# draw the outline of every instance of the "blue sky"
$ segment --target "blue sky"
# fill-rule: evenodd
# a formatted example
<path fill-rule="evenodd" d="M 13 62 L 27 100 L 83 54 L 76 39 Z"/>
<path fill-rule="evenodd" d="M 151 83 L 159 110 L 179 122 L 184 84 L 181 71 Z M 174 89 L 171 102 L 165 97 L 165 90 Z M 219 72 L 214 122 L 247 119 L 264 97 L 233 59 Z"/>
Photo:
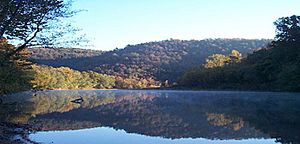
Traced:
<path fill-rule="evenodd" d="M 82 29 L 82 33 L 85 33 L 90 40 L 90 44 L 95 46 L 88 48 L 103 50 L 111 50 L 117 47 L 122 48 L 129 44 L 136 44 L 145 42 L 165 40 L 170 38 L 187 40 L 194 39 L 217 38 L 273 38 L 275 34 L 275 28 L 272 23 L 280 17 L 294 15 L 300 15 L 300 0 L 78 0 L 74 2 L 74 9 L 83 9 L 88 11 L 82 12 L 72 18 L 74 25 Z"/>

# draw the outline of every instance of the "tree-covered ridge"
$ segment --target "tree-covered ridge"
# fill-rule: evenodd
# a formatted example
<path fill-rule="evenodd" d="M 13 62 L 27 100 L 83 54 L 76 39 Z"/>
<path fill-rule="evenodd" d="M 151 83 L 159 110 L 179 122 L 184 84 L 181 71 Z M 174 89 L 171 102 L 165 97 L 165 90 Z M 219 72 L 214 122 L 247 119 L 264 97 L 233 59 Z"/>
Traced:
<path fill-rule="evenodd" d="M 106 52 L 99 56 L 84 58 L 61 59 L 49 60 L 35 60 L 40 64 L 44 64 L 56 67 L 65 66 L 80 70 L 92 70 L 98 72 L 116 76 L 127 77 L 127 78 L 132 77 L 147 79 L 154 79 L 162 81 L 168 80 L 173 82 L 185 71 L 197 65 L 203 64 L 208 56 L 216 53 L 225 54 L 229 54 L 233 50 L 237 50 L 244 55 L 267 45 L 270 40 L 263 39 L 259 40 L 235 39 L 216 39 L 194 40 L 176 40 L 172 39 L 163 41 L 146 43 L 135 45 L 129 45 L 123 49 L 116 49 L 112 51 Z"/>
<path fill-rule="evenodd" d="M 300 16 L 284 17 L 279 19 L 274 23 L 277 28 L 275 40 L 265 48 L 256 51 L 245 58 L 239 63 L 228 65 L 224 65 L 223 67 L 207 68 L 204 67 L 196 68 L 185 73 L 179 82 L 181 86 L 205 89 L 244 89 L 261 90 L 290 91 L 300 91 Z"/>
<path fill-rule="evenodd" d="M 29 48 L 30 56 L 31 59 L 38 60 L 44 60 L 63 59 L 78 58 L 83 57 L 90 57 L 102 55 L 103 51 L 87 49 L 73 48 Z"/>
<path fill-rule="evenodd" d="M 93 71 L 79 71 L 66 67 L 53 68 L 48 66 L 34 65 L 27 59 L 30 53 L 27 49 L 20 51 L 14 55 L 6 57 L 8 54 L 15 49 L 14 45 L 10 44 L 7 39 L 1 39 L 0 44 L 0 95 L 6 94 L 14 92 L 23 91 L 34 89 L 38 90 L 55 89 L 105 89 L 118 88 L 131 89 L 150 88 L 157 87 L 161 86 L 161 83 L 151 78 L 146 79 L 142 78 L 133 77 L 127 78 L 117 76 L 113 76 L 105 74 L 101 74 Z M 70 55 L 66 55 L 66 57 L 62 57 L 68 59 L 67 57 L 72 55 L 76 49 L 70 49 Z M 84 53 L 89 52 L 84 50 L 78 50 Z M 62 51 L 62 49 L 52 50 L 55 51 Z M 46 49 L 41 49 L 40 52 Z M 65 53 L 59 53 L 63 55 Z M 85 56 L 82 53 L 81 56 Z M 68 51 L 67 49 L 63 49 L 64 50 Z"/>

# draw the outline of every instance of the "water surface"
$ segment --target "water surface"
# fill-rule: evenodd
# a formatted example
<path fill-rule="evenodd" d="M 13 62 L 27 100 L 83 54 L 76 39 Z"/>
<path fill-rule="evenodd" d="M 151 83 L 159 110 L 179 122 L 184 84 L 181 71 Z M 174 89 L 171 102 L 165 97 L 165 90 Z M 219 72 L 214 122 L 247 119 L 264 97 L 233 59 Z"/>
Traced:
<path fill-rule="evenodd" d="M 35 141 L 45 143 L 64 144 L 68 143 L 77 144 L 87 143 L 91 144 L 104 143 L 113 143 L 117 144 L 130 143 L 146 144 L 161 143 L 165 144 L 222 143 L 299 143 L 300 125 L 300 93 L 294 93 L 248 92 L 204 91 L 174 91 L 152 90 L 95 90 L 85 91 L 81 90 L 77 91 L 48 91 L 32 93 L 28 92 L 20 93 L 5 97 L 3 102 L 9 105 L 2 104 L 0 113 L 1 117 L 1 121 L 6 121 L 14 123 L 26 123 L 33 124 L 39 127 L 38 131 L 30 134 L 29 138 Z M 83 103 L 70 102 L 82 97 Z"/>

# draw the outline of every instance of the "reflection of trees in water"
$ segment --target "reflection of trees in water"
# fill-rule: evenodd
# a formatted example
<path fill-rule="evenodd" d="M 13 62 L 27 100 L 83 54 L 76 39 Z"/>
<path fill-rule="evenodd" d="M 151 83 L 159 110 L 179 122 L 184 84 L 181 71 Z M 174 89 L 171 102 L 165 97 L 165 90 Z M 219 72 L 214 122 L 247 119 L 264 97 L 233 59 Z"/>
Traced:
<path fill-rule="evenodd" d="M 262 96 L 262 98 L 255 98 L 237 99 L 239 98 L 232 99 L 231 103 L 235 102 L 225 113 L 229 114 L 233 113 L 242 117 L 244 121 L 248 121 L 252 126 L 261 131 L 270 135 L 270 137 L 275 138 L 280 142 L 285 143 L 289 143 L 291 142 L 296 143 L 300 143 L 299 132 L 300 134 L 300 97 L 296 95 L 293 96 L 289 95 L 279 95 L 275 96 Z M 223 106 L 228 106 L 229 102 L 227 105 L 220 105 Z"/>
<path fill-rule="evenodd" d="M 160 136 L 168 138 L 197 138 L 201 137 L 213 139 L 236 139 L 249 138 L 265 137 L 267 136 L 246 125 L 238 130 L 234 129 L 233 125 L 237 124 L 237 118 L 231 118 L 231 122 L 221 125 L 212 125 L 207 120 L 206 109 L 199 108 L 197 103 L 193 103 L 179 102 L 184 100 L 179 98 L 172 98 L 171 96 L 168 98 L 158 98 L 151 102 L 143 102 L 132 104 L 130 102 L 114 103 L 97 107 L 97 117 L 105 117 L 105 119 L 99 119 L 104 126 L 110 126 L 119 129 L 124 129 L 130 133 L 138 133 L 153 136 Z"/>
<path fill-rule="evenodd" d="M 29 120 L 42 124 L 43 130 L 53 130 L 72 129 L 71 126 L 75 129 L 85 128 L 79 124 L 85 125 L 83 124 L 88 121 L 92 122 L 99 126 L 109 126 L 118 129 L 124 129 L 128 132 L 154 136 L 161 136 L 169 138 L 174 138 L 191 137 L 195 138 L 202 137 L 214 139 L 215 138 L 223 139 L 265 137 L 267 136 L 261 133 L 257 133 L 255 129 L 251 128 L 246 124 L 245 128 L 241 118 L 225 116 L 230 121 L 221 125 L 214 125 L 208 120 L 207 109 L 207 105 L 210 100 L 205 97 L 201 97 L 200 100 L 204 100 L 203 102 L 199 102 L 199 98 L 192 96 L 175 95 L 171 93 L 122 93 L 120 94 L 115 94 L 115 102 L 97 106 L 91 109 L 87 109 L 83 107 L 62 113 L 58 112 L 52 112 L 48 114 L 40 115 Z M 220 117 L 216 117 L 214 120 L 219 121 L 223 120 L 216 120 Z M 57 124 L 53 123 L 55 120 Z"/>
<path fill-rule="evenodd" d="M 19 98 L 27 101 L 13 108 L 18 113 L 10 114 L 9 118 L 25 122 L 30 118 L 30 122 L 34 122 L 40 124 L 43 130 L 62 130 L 87 128 L 101 126 L 108 126 L 117 129 L 123 129 L 130 133 L 136 133 L 153 136 L 160 136 L 170 138 L 176 138 L 189 137 L 196 138 L 201 137 L 213 139 L 237 139 L 267 137 L 277 138 L 281 142 L 299 142 L 298 134 L 300 129 L 300 98 L 292 94 L 272 93 L 249 93 L 227 92 L 160 92 L 150 91 L 91 91 L 87 92 L 83 91 L 54 91 L 49 92 L 40 92 L 36 95 L 28 98 L 24 95 Z M 80 105 L 69 102 L 81 96 L 85 101 Z"/>
<path fill-rule="evenodd" d="M 270 137 L 275 138 L 280 142 L 285 143 L 299 143 L 300 141 L 299 137 L 300 129 L 300 99 L 299 94 L 277 93 L 253 93 L 249 95 L 237 96 L 233 96 L 220 98 L 211 99 L 210 104 L 211 104 L 210 108 L 213 109 L 213 113 L 221 113 L 231 117 L 232 116 L 236 116 L 241 117 L 244 122 L 248 122 L 251 126 L 260 131 L 264 133 L 269 135 Z"/>
<path fill-rule="evenodd" d="M 218 126 L 228 126 L 228 125 L 232 127 L 233 129 L 233 130 L 237 131 L 241 129 L 244 125 L 244 121 L 241 118 L 237 117 L 238 118 L 234 117 L 230 117 L 223 114 L 209 113 L 205 114 L 207 115 L 207 120 L 211 125 Z"/>
<path fill-rule="evenodd" d="M 32 93 L 28 92 L 24 93 L 19 93 L 14 95 L 8 96 L 4 99 L 4 104 L 1 105 L 0 116 L 1 114 L 1 121 L 6 121 L 16 123 L 26 123 L 30 117 L 34 117 L 38 115 L 56 112 L 62 113 L 67 112 L 74 109 L 83 108 L 92 108 L 100 105 L 114 102 L 115 98 L 113 93 L 99 93 L 91 92 L 69 91 L 52 91 L 50 92 L 40 92 Z M 86 99 L 81 105 L 70 102 L 73 100 L 81 96 Z"/>
<path fill-rule="evenodd" d="M 62 119 L 50 118 L 39 118 L 37 119 L 29 120 L 30 123 L 34 123 L 38 124 L 36 126 L 40 128 L 41 131 L 48 131 L 53 130 L 57 131 L 62 130 L 74 130 L 92 128 L 101 126 L 101 123 L 93 121 L 82 121 L 65 119 L 61 120 Z"/>
<path fill-rule="evenodd" d="M 65 92 L 67 93 L 54 93 L 50 95 L 47 95 L 43 94 L 32 97 L 32 101 L 34 102 L 35 108 L 34 112 L 33 113 L 34 115 L 51 113 L 54 112 L 58 112 L 62 113 L 63 112 L 67 112 L 74 109 L 83 108 L 92 108 L 100 105 L 114 102 L 114 95 L 111 93 L 76 93 L 76 90 L 75 93 Z M 85 101 L 80 104 L 72 103 L 71 101 L 80 97 L 81 96 L 84 100 Z"/>

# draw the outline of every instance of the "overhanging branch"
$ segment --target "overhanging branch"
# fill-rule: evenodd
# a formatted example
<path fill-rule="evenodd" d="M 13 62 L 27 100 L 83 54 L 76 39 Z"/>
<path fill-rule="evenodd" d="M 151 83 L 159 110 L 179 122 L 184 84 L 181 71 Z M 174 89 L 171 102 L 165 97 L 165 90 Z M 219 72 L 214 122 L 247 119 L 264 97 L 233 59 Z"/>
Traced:
<path fill-rule="evenodd" d="M 37 29 L 34 33 L 32 37 L 25 41 L 26 42 L 21 45 L 22 46 L 17 47 L 17 48 L 14 52 L 14 54 L 20 51 L 21 51 L 26 48 L 27 44 L 29 44 L 37 35 L 37 34 L 40 30 L 38 27 Z"/>

